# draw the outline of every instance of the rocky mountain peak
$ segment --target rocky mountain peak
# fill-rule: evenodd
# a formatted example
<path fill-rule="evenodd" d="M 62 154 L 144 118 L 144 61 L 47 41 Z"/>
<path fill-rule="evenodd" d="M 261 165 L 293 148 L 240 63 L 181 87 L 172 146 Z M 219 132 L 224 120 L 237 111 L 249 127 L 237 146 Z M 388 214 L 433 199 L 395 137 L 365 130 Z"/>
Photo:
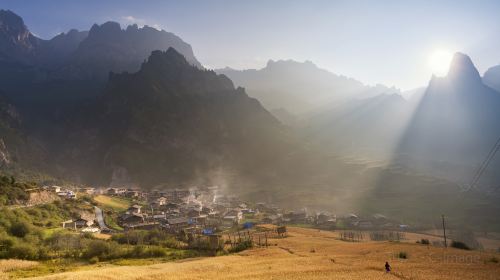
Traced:
<path fill-rule="evenodd" d="M 481 83 L 481 78 L 479 73 L 469 56 L 463 53 L 457 52 L 454 56 L 450 65 L 449 71 L 447 77 L 453 82 L 457 82 L 464 83 L 462 82 L 471 83 L 469 82 Z"/>
<path fill-rule="evenodd" d="M 11 11 L 9 10 L 0 10 L 0 56 L 5 56 L 10 59 L 21 59 L 25 61 L 29 60 L 26 56 L 35 49 L 38 44 L 38 39 L 32 35 L 24 23 L 23 19 Z"/>

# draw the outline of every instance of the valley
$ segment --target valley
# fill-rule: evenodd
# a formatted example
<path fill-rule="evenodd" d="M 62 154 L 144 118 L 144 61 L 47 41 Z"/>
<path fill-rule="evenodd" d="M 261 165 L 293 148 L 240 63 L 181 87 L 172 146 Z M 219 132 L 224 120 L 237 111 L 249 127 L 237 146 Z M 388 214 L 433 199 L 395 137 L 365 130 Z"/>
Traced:
<path fill-rule="evenodd" d="M 500 69 L 497 46 L 498 2 L 486 0 L 466 4 L 437 1 L 431 5 L 412 2 L 361 3 L 336 1 L 252 1 L 247 3 L 226 1 L 24 1 L 0 0 L 0 279 L 456 279 L 497 279 L 500 271 Z"/>

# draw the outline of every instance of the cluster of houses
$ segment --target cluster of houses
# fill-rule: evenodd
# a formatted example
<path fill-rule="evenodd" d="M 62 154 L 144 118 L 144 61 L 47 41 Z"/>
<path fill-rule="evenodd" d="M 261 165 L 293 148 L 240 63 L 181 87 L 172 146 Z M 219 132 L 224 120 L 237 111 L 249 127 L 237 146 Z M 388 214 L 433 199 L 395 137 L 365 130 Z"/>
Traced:
<path fill-rule="evenodd" d="M 239 224 L 243 219 L 245 213 L 254 213 L 254 210 L 248 209 L 247 205 L 243 203 L 234 197 L 230 197 L 217 195 L 217 187 L 200 189 L 196 188 L 167 190 L 163 191 L 155 190 L 148 192 L 140 192 L 137 194 L 131 194 L 132 190 L 116 189 L 108 190 L 107 194 L 112 195 L 140 198 L 140 203 L 133 205 L 124 213 L 119 218 L 119 225 L 126 229 L 144 229 L 159 228 L 172 233 L 177 233 L 181 231 L 187 231 L 199 233 L 208 232 L 213 232 L 225 228 L 229 228 Z"/>
<path fill-rule="evenodd" d="M 187 232 L 201 234 L 210 234 L 236 226 L 245 227 L 251 226 L 256 223 L 283 225 L 306 224 L 325 229 L 347 228 L 354 229 L 406 229 L 407 226 L 401 225 L 397 222 L 389 220 L 386 216 L 379 214 L 361 217 L 355 214 L 340 216 L 324 212 L 312 213 L 304 209 L 296 211 L 286 211 L 276 206 L 263 203 L 256 203 L 251 206 L 234 195 L 220 195 L 217 187 L 144 191 L 139 189 L 119 188 L 114 187 L 103 190 L 98 190 L 91 188 L 80 188 L 77 192 L 89 194 L 105 194 L 109 196 L 127 198 L 135 203 L 124 212 L 118 214 L 117 222 L 124 230 L 139 229 L 161 229 L 174 234 L 181 232 Z M 103 222 L 102 212 L 91 216 L 83 216 L 78 219 L 63 222 L 63 227 L 77 230 L 93 232 L 101 230 L 109 230 Z M 51 191 L 62 197 L 70 199 L 76 198 L 76 192 L 55 186 L 51 186 Z"/>

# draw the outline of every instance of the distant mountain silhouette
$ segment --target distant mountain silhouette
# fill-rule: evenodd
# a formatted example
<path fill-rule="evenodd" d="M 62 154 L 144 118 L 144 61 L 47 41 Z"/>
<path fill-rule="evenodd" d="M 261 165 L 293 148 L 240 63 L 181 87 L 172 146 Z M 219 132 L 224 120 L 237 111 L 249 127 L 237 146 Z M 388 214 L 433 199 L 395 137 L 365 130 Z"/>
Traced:
<path fill-rule="evenodd" d="M 407 128 L 396 153 L 401 154 L 406 154 L 412 157 L 416 164 L 423 169 L 437 171 L 436 166 L 450 164 L 466 167 L 470 170 L 479 165 L 500 135 L 500 94 L 484 84 L 477 70 L 468 56 L 461 53 L 456 53 L 453 58 L 448 75 L 442 78 L 436 77 L 432 78 Z M 470 173 L 454 174 L 452 176 L 471 177 Z"/>
<path fill-rule="evenodd" d="M 322 107 L 326 104 L 333 102 L 344 101 L 347 99 L 363 97 L 371 97 L 381 93 L 391 93 L 397 91 L 396 89 L 391 89 L 381 85 L 373 87 L 367 86 L 354 79 L 343 76 L 337 75 L 326 70 L 320 68 L 311 62 L 307 61 L 302 63 L 291 60 L 282 60 L 276 61 L 270 60 L 264 68 L 257 70 L 244 70 L 240 71 L 228 68 L 216 70 L 219 73 L 227 75 L 235 84 L 246 88 L 250 96 L 257 98 L 263 103 L 265 107 L 271 110 L 282 108 L 293 114 L 301 114 L 310 112 Z"/>
<path fill-rule="evenodd" d="M 500 65 L 498 65 L 488 69 L 485 73 L 483 77 L 483 80 L 484 84 L 485 84 L 499 92 L 500 92 Z"/>
<path fill-rule="evenodd" d="M 56 73 L 62 77 L 67 78 L 86 79 L 90 78 L 107 79 L 108 72 L 137 71 L 142 63 L 153 50 L 165 50 L 171 47 L 175 48 L 178 52 L 182 53 L 191 64 L 201 68 L 201 65 L 194 56 L 191 46 L 172 33 L 146 26 L 140 28 L 136 25 L 130 25 L 124 31 L 117 22 L 107 22 L 101 25 L 94 24 L 88 33 L 88 36 L 81 42 L 76 50 L 69 59 L 67 65 L 61 70 Z"/>
<path fill-rule="evenodd" d="M 14 88 L 21 84 L 29 82 L 41 82 L 57 80 L 92 80 L 107 81 L 108 72 L 137 71 L 142 63 L 153 50 L 165 50 L 172 46 L 185 56 L 190 63 L 198 67 L 202 67 L 194 56 L 191 46 L 174 34 L 145 26 L 140 28 L 136 25 L 129 26 L 123 31 L 117 22 L 107 22 L 101 25 L 96 24 L 88 31 L 69 30 L 69 32 L 60 34 L 49 40 L 45 40 L 38 38 L 29 31 L 22 18 L 8 10 L 0 10 L 0 75 L 0 82 L 8 86 L 13 84 Z"/>

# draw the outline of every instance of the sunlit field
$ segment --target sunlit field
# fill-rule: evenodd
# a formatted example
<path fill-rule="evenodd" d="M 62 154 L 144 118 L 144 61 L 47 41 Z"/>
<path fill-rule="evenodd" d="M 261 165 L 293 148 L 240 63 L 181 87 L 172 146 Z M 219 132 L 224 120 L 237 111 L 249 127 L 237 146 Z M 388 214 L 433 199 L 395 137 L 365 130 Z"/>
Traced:
<path fill-rule="evenodd" d="M 34 267 L 38 265 L 38 263 L 33 261 L 19 260 L 15 260 L 9 259 L 11 260 L 0 260 L 0 280 L 9 279 L 7 273 L 13 271 L 17 270 L 28 269 Z"/>
<path fill-rule="evenodd" d="M 99 195 L 94 198 L 94 199 L 105 208 L 112 208 L 112 209 L 120 211 L 125 210 L 130 206 L 130 201 L 126 200 L 126 199 L 107 196 L 105 195 Z"/>
<path fill-rule="evenodd" d="M 271 239 L 269 248 L 257 248 L 233 255 L 143 266 L 134 266 L 99 268 L 91 270 L 71 272 L 43 277 L 37 279 L 427 279 L 498 279 L 500 268 L 498 262 L 499 254 L 460 250 L 450 248 L 446 249 L 413 243 L 397 242 L 348 242 L 337 240 L 337 233 L 299 228 L 290 228 L 289 237 L 281 239 Z M 393 271 L 388 274 L 384 272 L 385 260 L 390 263 Z M 401 252 L 406 254 L 406 259 L 398 258 Z"/>

